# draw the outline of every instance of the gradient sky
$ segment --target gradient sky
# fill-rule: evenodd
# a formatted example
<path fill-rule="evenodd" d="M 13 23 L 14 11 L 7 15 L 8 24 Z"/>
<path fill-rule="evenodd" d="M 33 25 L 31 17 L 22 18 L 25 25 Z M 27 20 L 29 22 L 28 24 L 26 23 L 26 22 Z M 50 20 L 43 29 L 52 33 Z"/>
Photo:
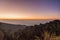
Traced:
<path fill-rule="evenodd" d="M 0 3 L 0 19 L 60 19 L 60 1 L 58 0 L 24 0 L 26 1 L 19 0 L 21 1 L 17 0 L 7 0 L 9 1 L 5 0 L 6 1 L 2 0 L 4 1 L 1 0 Z"/>

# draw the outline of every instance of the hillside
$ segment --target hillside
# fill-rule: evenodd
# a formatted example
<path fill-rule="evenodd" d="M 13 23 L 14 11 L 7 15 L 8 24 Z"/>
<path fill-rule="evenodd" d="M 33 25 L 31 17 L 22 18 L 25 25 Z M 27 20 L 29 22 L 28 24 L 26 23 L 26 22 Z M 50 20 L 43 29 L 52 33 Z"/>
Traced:
<path fill-rule="evenodd" d="M 50 21 L 50 22 L 43 24 L 41 23 L 38 25 L 31 26 L 33 25 L 29 26 L 17 25 L 8 24 L 4 23 L 0 23 L 0 27 L 3 28 L 5 27 L 7 29 L 16 29 L 19 30 L 14 32 L 13 30 L 13 32 L 8 30 L 8 32 L 2 31 L 3 29 L 0 29 L 0 30 L 4 36 L 2 37 L 1 33 L 0 35 L 3 39 L 4 40 L 54 40 L 52 39 L 56 40 L 54 39 L 58 40 L 60 37 L 60 20 L 53 20 L 55 21 Z M 21 30 L 19 29 L 24 28 Z M 23 26 L 23 27 L 22 28 L 22 26 Z M 4 30 L 5 30 L 6 29 L 4 29 Z"/>

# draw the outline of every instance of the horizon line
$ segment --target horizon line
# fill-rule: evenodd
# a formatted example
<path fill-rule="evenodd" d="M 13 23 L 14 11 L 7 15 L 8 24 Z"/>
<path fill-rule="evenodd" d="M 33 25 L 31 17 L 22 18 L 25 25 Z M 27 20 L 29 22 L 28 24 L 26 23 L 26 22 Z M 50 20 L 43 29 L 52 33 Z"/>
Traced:
<path fill-rule="evenodd" d="M 60 20 L 60 19 L 0 19 L 1 20 Z"/>

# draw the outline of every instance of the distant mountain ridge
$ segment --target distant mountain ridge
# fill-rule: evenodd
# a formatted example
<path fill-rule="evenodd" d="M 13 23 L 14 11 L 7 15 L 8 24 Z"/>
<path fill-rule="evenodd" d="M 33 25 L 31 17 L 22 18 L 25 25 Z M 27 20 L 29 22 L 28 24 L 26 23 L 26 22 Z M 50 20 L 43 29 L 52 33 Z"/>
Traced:
<path fill-rule="evenodd" d="M 23 29 L 27 26 L 23 25 L 18 25 L 6 23 L 0 22 L 0 28 L 4 29 L 8 31 L 8 30 L 12 30 Z"/>
<path fill-rule="evenodd" d="M 1 28 L 8 31 L 9 30 L 14 30 L 23 29 L 28 26 L 24 25 L 19 25 L 6 23 L 0 22 L 0 28 Z M 41 26 L 41 25 L 45 27 L 47 25 L 51 25 L 55 24 L 58 25 L 56 24 L 57 22 L 60 23 L 60 20 L 53 20 L 55 21 L 51 21 L 47 23 L 38 25 L 36 26 Z M 32 25 L 31 24 L 31 26 L 32 26 Z"/>

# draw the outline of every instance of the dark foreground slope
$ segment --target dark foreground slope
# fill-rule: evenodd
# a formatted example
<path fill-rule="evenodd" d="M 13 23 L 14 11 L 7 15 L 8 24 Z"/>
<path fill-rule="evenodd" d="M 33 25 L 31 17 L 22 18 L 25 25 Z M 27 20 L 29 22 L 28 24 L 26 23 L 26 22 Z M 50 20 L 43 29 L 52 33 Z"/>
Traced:
<path fill-rule="evenodd" d="M 19 30 L 14 32 L 13 30 L 13 32 L 11 31 L 6 32 L 4 31 L 5 29 L 0 28 L 0 39 L 3 40 L 50 40 L 50 37 L 54 34 L 56 36 L 60 36 L 60 20 L 56 20 L 52 21 L 48 22 L 50 23 L 41 24 L 40 22 L 40 25 L 29 26 L 24 28 L 23 30 L 17 29 Z M 5 24 L 3 25 L 9 27 L 7 28 L 14 27 L 10 25 L 11 26 L 8 26 Z M 0 26 L 4 26 L 2 25 L 4 24 L 0 24 Z M 15 24 L 15 26 L 16 26 L 16 25 Z M 2 30 L 3 30 L 3 31 L 2 32 Z"/>

